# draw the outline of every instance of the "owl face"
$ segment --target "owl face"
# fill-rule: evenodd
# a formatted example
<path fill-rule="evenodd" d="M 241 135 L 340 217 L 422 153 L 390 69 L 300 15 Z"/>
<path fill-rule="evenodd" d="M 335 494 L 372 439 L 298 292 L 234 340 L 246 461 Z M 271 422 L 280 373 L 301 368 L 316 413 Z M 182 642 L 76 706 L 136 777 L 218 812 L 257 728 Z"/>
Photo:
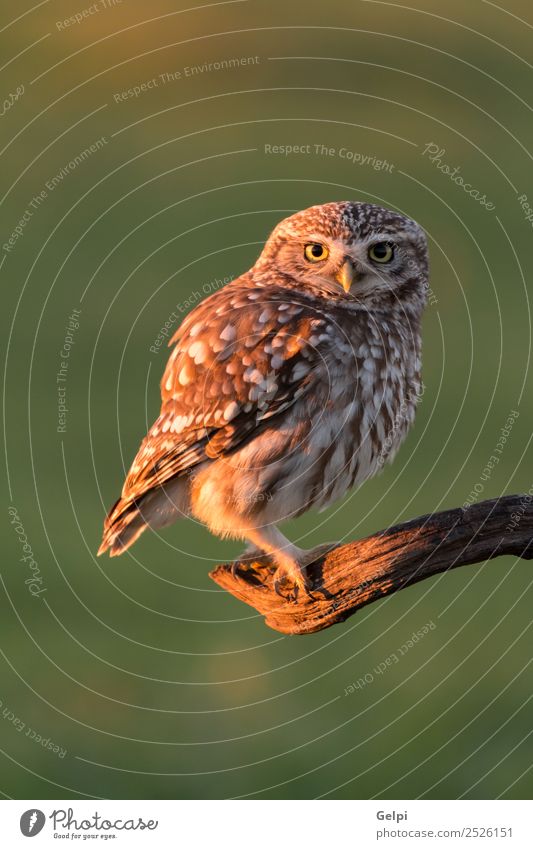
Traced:
<path fill-rule="evenodd" d="M 292 278 L 292 283 L 311 293 L 349 303 L 364 303 L 371 306 L 408 300 L 419 301 L 425 299 L 428 271 L 427 244 L 425 234 L 416 222 L 400 214 L 371 204 L 344 202 L 312 207 L 280 222 L 271 235 L 259 260 L 258 267 L 267 259 L 269 267 Z"/>

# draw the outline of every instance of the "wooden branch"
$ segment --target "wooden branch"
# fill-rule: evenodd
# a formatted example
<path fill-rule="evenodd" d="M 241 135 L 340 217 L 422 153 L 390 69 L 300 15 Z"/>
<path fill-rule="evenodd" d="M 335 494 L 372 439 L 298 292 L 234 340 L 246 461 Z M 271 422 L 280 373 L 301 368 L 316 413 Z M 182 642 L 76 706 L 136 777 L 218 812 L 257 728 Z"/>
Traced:
<path fill-rule="evenodd" d="M 231 564 L 219 565 L 209 574 L 216 583 L 261 613 L 271 628 L 286 634 L 304 634 L 318 631 L 345 620 L 363 606 L 434 575 L 459 566 L 481 562 L 503 555 L 512 555 L 533 560 L 533 495 L 513 495 L 472 505 L 466 509 L 458 508 L 424 516 L 387 529 L 364 539 L 335 547 L 324 557 L 309 566 L 307 572 L 313 583 L 313 600 L 301 593 L 296 601 L 289 601 L 277 595 L 272 584 L 273 569 L 259 563 L 239 564 L 233 575 Z"/>

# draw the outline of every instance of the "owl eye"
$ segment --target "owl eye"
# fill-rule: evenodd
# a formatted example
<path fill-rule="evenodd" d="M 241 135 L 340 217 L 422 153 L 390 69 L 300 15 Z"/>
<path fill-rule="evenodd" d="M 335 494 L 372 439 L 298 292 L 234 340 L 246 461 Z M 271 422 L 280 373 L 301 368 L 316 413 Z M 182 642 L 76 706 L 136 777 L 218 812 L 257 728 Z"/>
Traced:
<path fill-rule="evenodd" d="M 329 250 L 323 245 L 319 243 L 310 243 L 305 245 L 304 254 L 306 259 L 311 262 L 317 262 L 324 261 L 329 255 Z"/>
<path fill-rule="evenodd" d="M 374 244 L 369 248 L 368 255 L 372 261 L 383 264 L 391 262 L 394 256 L 394 248 L 392 244 L 388 242 L 379 242 Z"/>

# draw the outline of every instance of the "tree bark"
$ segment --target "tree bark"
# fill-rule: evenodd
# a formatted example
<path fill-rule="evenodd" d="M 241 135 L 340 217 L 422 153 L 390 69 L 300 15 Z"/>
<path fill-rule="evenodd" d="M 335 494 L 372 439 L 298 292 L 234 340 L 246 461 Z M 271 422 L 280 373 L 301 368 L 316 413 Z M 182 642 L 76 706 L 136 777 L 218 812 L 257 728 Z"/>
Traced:
<path fill-rule="evenodd" d="M 274 590 L 271 567 L 262 563 L 238 564 L 233 575 L 232 564 L 218 565 L 210 575 L 217 584 L 259 611 L 271 628 L 286 634 L 304 634 L 318 631 L 345 620 L 363 606 L 434 575 L 463 565 L 479 563 L 503 555 L 512 555 L 529 560 L 533 558 L 533 495 L 513 495 L 474 504 L 467 508 L 458 508 L 424 516 L 389 528 L 361 540 L 334 547 L 325 556 L 309 566 L 307 572 L 312 582 L 312 598 L 301 592 L 295 602 L 279 596 Z"/>

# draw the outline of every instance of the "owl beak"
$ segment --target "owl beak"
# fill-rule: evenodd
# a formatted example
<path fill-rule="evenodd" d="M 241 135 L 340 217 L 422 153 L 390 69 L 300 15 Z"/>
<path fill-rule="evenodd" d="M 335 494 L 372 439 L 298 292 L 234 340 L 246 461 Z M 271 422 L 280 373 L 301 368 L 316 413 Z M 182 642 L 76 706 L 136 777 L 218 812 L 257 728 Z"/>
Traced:
<path fill-rule="evenodd" d="M 348 293 L 357 275 L 351 260 L 346 257 L 344 263 L 335 275 L 337 281 L 343 288 L 346 293 Z"/>

